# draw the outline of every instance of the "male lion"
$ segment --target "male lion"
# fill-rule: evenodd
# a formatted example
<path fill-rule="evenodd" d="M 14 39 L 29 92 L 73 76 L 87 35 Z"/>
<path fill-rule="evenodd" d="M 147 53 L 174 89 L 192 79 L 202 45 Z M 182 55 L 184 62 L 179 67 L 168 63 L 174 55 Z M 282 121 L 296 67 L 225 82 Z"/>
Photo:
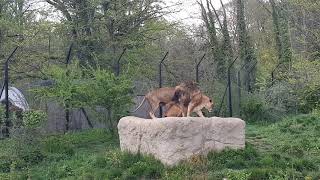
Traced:
<path fill-rule="evenodd" d="M 166 87 L 153 90 L 146 94 L 144 98 L 140 104 L 133 112 L 135 112 L 141 107 L 145 100 L 147 100 L 151 107 L 151 111 L 150 109 L 149 114 L 152 119 L 156 118 L 154 113 L 158 108 L 161 105 L 166 105 L 169 109 L 173 104 L 177 104 L 182 108 L 186 110 L 191 100 L 190 97 L 192 97 L 197 88 L 195 84 L 189 82 L 185 82 L 175 87 Z"/>
<path fill-rule="evenodd" d="M 175 91 L 176 89 L 174 97 L 172 100 L 175 102 L 169 104 L 168 109 L 175 103 L 181 107 L 183 117 L 188 116 L 186 117 L 190 116 L 191 112 L 197 104 L 201 99 L 202 95 L 199 88 L 198 87 L 195 82 L 191 81 L 187 81 L 182 83 L 178 86 L 176 86 Z"/>
<path fill-rule="evenodd" d="M 202 108 L 206 108 L 210 113 L 212 110 L 213 103 L 212 100 L 207 96 L 202 94 L 202 96 L 200 102 L 192 102 L 196 104 L 198 104 L 193 108 L 192 112 L 194 112 L 200 117 L 204 117 L 204 116 L 201 110 Z M 182 111 L 179 105 L 175 104 L 169 108 L 165 114 L 165 117 L 181 117 L 182 115 Z M 198 99 L 195 99 L 190 102 L 194 101 L 198 101 Z"/>

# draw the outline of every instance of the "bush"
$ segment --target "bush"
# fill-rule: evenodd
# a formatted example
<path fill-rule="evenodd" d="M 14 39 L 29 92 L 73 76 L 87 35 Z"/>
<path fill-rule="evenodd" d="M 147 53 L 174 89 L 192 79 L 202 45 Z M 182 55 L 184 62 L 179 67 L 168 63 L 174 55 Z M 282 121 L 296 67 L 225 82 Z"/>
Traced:
<path fill-rule="evenodd" d="M 117 76 L 111 72 L 100 68 L 93 68 L 87 69 L 82 67 L 77 63 L 72 63 L 67 68 L 58 66 L 53 66 L 46 70 L 49 74 L 49 78 L 54 81 L 54 85 L 47 87 L 38 87 L 32 90 L 34 92 L 36 99 L 54 100 L 63 106 L 65 110 L 68 110 L 76 108 L 81 108 L 90 107 L 93 111 L 98 107 L 102 107 L 108 110 L 109 120 L 111 122 L 119 119 L 123 116 L 126 115 L 132 103 L 132 96 L 133 88 L 131 80 L 127 77 L 123 76 Z"/>
<path fill-rule="evenodd" d="M 229 170 L 226 175 L 227 175 L 227 178 L 231 180 L 245 180 L 249 179 L 249 178 L 251 175 L 251 173 L 243 170 L 239 171 L 241 170 Z"/>
<path fill-rule="evenodd" d="M 274 107 L 268 105 L 265 100 L 263 100 L 260 98 L 255 96 L 251 96 L 242 104 L 241 109 L 241 115 L 244 120 L 248 122 L 273 122 L 281 119 L 282 118 L 281 111 L 280 111 Z"/>
<path fill-rule="evenodd" d="M 314 109 L 318 108 L 320 104 L 320 97 L 319 90 L 320 92 L 320 87 L 319 83 L 320 79 L 319 71 L 320 67 L 320 62 L 318 61 L 308 61 L 304 59 L 299 59 L 293 63 L 292 69 L 290 72 L 290 77 L 288 81 L 291 85 L 293 87 L 292 91 L 297 95 L 297 103 L 299 107 L 299 112 L 305 113 L 309 113 Z"/>
<path fill-rule="evenodd" d="M 302 89 L 299 92 L 299 98 L 300 102 L 299 107 L 300 112 L 305 113 L 309 113 L 316 109 L 320 107 L 320 85 L 318 84 L 311 84 L 307 85 Z"/>
<path fill-rule="evenodd" d="M 9 157 L 3 156 L 4 157 L 0 157 L 0 173 L 6 173 L 10 172 L 10 168 L 12 161 Z"/>
<path fill-rule="evenodd" d="M 44 153 L 43 153 L 40 141 L 41 141 L 41 136 L 40 132 L 36 129 L 33 129 L 24 128 L 20 129 L 17 129 L 11 133 L 13 142 L 11 149 L 12 158 L 19 160 L 23 160 L 27 165 L 32 165 L 40 163 L 45 157 Z"/>
<path fill-rule="evenodd" d="M 28 111 L 23 113 L 23 125 L 28 128 L 33 128 L 38 127 L 46 120 L 47 116 L 45 112 L 38 110 L 34 110 L 32 111 Z"/>
<path fill-rule="evenodd" d="M 41 143 L 40 143 L 42 135 L 38 127 L 43 123 L 46 118 L 46 114 L 41 111 L 35 111 L 30 111 L 23 113 L 23 126 L 19 128 L 12 129 L 11 134 L 13 142 L 11 149 L 12 160 L 13 164 L 12 164 L 14 168 L 23 168 L 23 166 L 28 166 L 40 163 L 45 157 L 45 156 L 42 150 Z"/>
<path fill-rule="evenodd" d="M 43 142 L 44 144 L 44 148 L 45 152 L 53 154 L 60 154 L 66 155 L 70 157 L 71 156 L 75 154 L 72 144 L 67 140 L 65 140 L 61 138 L 56 137 L 52 136 L 54 137 L 50 137 Z"/>
<path fill-rule="evenodd" d="M 0 105 L 0 127 L 5 121 L 5 110 L 3 105 L 1 103 Z"/>

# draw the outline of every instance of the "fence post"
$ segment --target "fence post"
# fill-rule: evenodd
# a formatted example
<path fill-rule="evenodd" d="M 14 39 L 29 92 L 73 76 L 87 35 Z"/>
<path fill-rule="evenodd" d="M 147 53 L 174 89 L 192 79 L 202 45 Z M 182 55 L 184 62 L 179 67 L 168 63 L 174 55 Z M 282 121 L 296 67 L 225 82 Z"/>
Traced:
<path fill-rule="evenodd" d="M 219 106 L 218 116 L 220 116 L 220 114 L 223 103 L 225 97 L 227 92 L 228 86 L 226 86 L 222 99 Z"/>
<path fill-rule="evenodd" d="M 229 112 L 229 116 L 231 117 L 233 116 L 232 105 L 232 91 L 231 87 L 232 89 L 231 84 L 231 68 L 235 62 L 238 58 L 237 56 L 229 66 L 228 69 L 227 73 L 228 71 L 228 87 L 227 85 L 228 89 L 228 96 Z"/>
<path fill-rule="evenodd" d="M 257 60 L 250 68 L 248 72 L 247 71 L 247 76 L 249 79 L 250 75 L 250 74 L 252 71 L 256 66 L 258 62 Z M 250 85 L 250 82 L 248 85 L 248 92 L 253 92 L 251 91 L 252 89 Z"/>
<path fill-rule="evenodd" d="M 206 55 L 205 53 L 200 60 L 196 65 L 196 82 L 199 83 L 199 67 L 201 63 Z"/>
<path fill-rule="evenodd" d="M 126 51 L 126 48 L 124 48 L 120 56 L 117 61 L 116 68 L 116 76 L 119 76 L 120 74 L 120 62 L 123 56 Z"/>
<path fill-rule="evenodd" d="M 242 70 L 239 70 L 238 73 L 237 77 L 238 91 L 238 102 L 239 116 L 241 116 L 241 76 L 240 71 Z"/>
<path fill-rule="evenodd" d="M 5 103 L 6 107 L 5 120 L 4 135 L 5 137 L 9 137 L 9 133 L 10 121 L 9 102 L 9 68 L 9 62 L 12 57 L 15 53 L 19 47 L 18 45 L 11 53 L 5 62 L 4 67 L 4 88 L 1 93 L 2 96 L 3 92 L 4 89 L 5 93 Z"/>
<path fill-rule="evenodd" d="M 73 46 L 73 42 L 72 42 L 69 47 L 68 52 L 66 58 L 66 66 L 68 66 L 70 64 L 71 60 L 71 55 Z"/>
<path fill-rule="evenodd" d="M 162 86 L 162 66 L 163 62 L 166 58 L 169 53 L 170 52 L 166 52 L 165 56 L 163 57 L 159 64 L 159 88 L 163 87 Z M 162 117 L 163 111 L 162 112 L 162 108 L 160 105 L 159 110 L 160 117 Z"/>
<path fill-rule="evenodd" d="M 65 107 L 66 105 L 65 112 L 65 116 L 66 122 L 65 127 L 67 132 L 69 129 L 69 124 L 70 118 L 69 103 L 67 102 L 64 103 L 66 104 Z M 69 47 L 66 58 L 66 67 L 68 67 L 69 63 L 70 65 L 71 59 L 71 55 L 73 46 L 73 42 L 72 42 Z M 66 74 L 67 77 L 69 74 L 69 72 L 67 68 Z"/>

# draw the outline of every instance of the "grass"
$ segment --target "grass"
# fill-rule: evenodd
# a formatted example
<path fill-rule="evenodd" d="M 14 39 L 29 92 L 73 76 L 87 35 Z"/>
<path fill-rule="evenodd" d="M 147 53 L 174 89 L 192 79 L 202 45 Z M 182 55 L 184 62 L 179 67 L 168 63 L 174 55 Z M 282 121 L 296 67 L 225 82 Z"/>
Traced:
<path fill-rule="evenodd" d="M 152 157 L 147 156 L 133 155 L 121 152 L 119 148 L 118 138 L 103 130 L 91 130 L 61 135 L 43 137 L 32 146 L 19 146 L 23 150 L 28 149 L 28 154 L 27 159 L 24 153 L 16 153 L 9 148 L 14 146 L 14 139 L 1 141 L 0 152 L 0 179 L 222 179 L 226 177 L 230 179 L 250 179 L 254 180 L 261 179 L 320 179 L 320 118 L 314 115 L 305 115 L 291 118 L 287 118 L 277 123 L 266 125 L 252 124 L 248 124 L 246 130 L 246 148 L 243 150 L 225 150 L 219 153 L 210 153 L 207 157 L 195 156 L 175 167 L 169 168 L 164 166 Z"/>

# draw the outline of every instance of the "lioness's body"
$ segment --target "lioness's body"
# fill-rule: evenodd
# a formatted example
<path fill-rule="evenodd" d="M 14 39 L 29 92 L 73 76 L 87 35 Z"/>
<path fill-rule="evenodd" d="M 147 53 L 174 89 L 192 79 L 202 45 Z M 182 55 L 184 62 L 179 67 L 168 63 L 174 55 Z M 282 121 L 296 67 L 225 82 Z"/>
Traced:
<path fill-rule="evenodd" d="M 209 97 L 202 94 L 201 96 L 201 100 L 199 101 L 198 97 L 194 98 L 190 103 L 194 104 L 194 106 L 191 113 L 194 112 L 200 117 L 204 117 L 204 116 L 201 110 L 204 108 L 205 108 L 210 112 L 211 112 L 213 104 L 212 100 Z M 175 104 L 169 108 L 165 114 L 165 117 L 182 117 L 182 111 L 179 105 Z"/>

